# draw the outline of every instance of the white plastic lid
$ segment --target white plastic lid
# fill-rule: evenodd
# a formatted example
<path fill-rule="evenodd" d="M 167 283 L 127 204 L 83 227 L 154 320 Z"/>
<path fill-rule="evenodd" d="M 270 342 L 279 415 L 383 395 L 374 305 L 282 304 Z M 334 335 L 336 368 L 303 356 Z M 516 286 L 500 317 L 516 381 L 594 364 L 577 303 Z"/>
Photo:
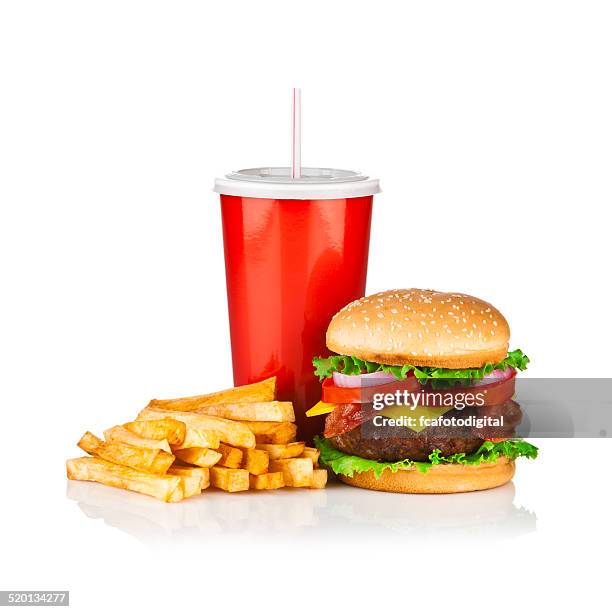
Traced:
<path fill-rule="evenodd" d="M 214 191 L 220 194 L 247 197 L 285 199 L 340 199 L 373 195 L 380 192 L 379 181 L 357 172 L 330 168 L 301 168 L 301 178 L 291 178 L 289 167 L 265 167 L 239 170 L 215 181 Z"/>

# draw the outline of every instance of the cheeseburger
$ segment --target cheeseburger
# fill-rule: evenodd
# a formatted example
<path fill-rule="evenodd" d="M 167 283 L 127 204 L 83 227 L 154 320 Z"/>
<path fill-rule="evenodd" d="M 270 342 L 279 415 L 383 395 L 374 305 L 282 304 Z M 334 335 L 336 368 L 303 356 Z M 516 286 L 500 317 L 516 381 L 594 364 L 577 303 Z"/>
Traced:
<path fill-rule="evenodd" d="M 323 383 L 322 401 L 306 413 L 311 416 L 327 414 L 323 436 L 316 439 L 322 462 L 347 484 L 375 490 L 410 493 L 449 493 L 488 489 L 507 483 L 514 474 L 516 457 L 537 457 L 537 447 L 513 437 L 522 415 L 519 405 L 513 400 L 516 372 L 526 368 L 530 359 L 519 349 L 508 352 L 510 332 L 507 321 L 497 309 L 483 300 L 464 294 L 415 289 L 382 292 L 351 302 L 334 316 L 327 330 L 326 343 L 334 355 L 313 358 L 315 373 Z"/>

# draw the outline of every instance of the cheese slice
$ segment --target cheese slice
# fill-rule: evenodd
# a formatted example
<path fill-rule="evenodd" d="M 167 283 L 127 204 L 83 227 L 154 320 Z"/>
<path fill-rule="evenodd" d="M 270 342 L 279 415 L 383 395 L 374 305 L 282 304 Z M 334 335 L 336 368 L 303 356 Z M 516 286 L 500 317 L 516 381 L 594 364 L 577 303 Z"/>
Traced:
<path fill-rule="evenodd" d="M 331 413 L 336 406 L 336 404 L 332 403 L 327 403 L 320 401 L 314 406 L 307 411 L 306 410 L 306 415 L 310 417 L 323 415 Z"/>

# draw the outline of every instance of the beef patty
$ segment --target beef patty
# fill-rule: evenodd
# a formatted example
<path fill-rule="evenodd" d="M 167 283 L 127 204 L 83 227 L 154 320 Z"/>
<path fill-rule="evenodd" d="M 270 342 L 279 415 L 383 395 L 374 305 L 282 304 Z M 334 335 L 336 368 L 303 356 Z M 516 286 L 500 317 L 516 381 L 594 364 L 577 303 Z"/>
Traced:
<path fill-rule="evenodd" d="M 502 404 L 460 411 L 454 410 L 445 413 L 445 417 L 465 417 L 472 414 L 476 417 L 498 417 L 504 415 L 504 427 L 473 428 L 469 426 L 455 426 L 451 427 L 441 426 L 429 427 L 417 433 L 408 427 L 386 426 L 374 426 L 371 421 L 358 426 L 345 433 L 328 438 L 333 446 L 343 452 L 372 460 L 393 462 L 408 459 L 416 461 L 427 461 L 431 452 L 437 449 L 445 456 L 461 453 L 471 454 L 480 447 L 484 439 L 502 437 L 512 437 L 516 426 L 520 423 L 522 414 L 519 405 L 511 399 Z"/>

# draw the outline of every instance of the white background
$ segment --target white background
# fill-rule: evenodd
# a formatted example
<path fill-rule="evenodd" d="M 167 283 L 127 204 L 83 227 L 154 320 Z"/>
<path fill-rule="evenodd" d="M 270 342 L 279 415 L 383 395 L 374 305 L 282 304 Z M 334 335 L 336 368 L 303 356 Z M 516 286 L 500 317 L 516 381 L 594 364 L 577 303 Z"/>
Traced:
<path fill-rule="evenodd" d="M 74 609 L 151 608 L 284 609 L 365 605 L 463 609 L 605 604 L 607 568 L 597 557 L 609 549 L 609 441 L 542 441 L 540 460 L 519 465 L 513 488 L 454 497 L 416 498 L 363 492 L 344 487 L 244 497 L 219 494 L 170 508 L 138 496 L 78 482 L 67 490 L 63 464 L 84 429 L 96 431 L 133 417 L 150 397 L 186 395 L 230 386 L 231 376 L 219 210 L 213 178 L 240 167 L 289 164 L 290 86 L 303 87 L 303 164 L 359 169 L 380 178 L 384 192 L 376 197 L 368 291 L 411 286 L 465 291 L 494 302 L 510 321 L 516 345 L 531 355 L 531 376 L 609 376 L 610 224 L 612 141 L 612 13 L 606 2 L 155 2 L 21 1 L 0 4 L 0 352 L 2 463 L 0 588 L 70 589 Z"/>

